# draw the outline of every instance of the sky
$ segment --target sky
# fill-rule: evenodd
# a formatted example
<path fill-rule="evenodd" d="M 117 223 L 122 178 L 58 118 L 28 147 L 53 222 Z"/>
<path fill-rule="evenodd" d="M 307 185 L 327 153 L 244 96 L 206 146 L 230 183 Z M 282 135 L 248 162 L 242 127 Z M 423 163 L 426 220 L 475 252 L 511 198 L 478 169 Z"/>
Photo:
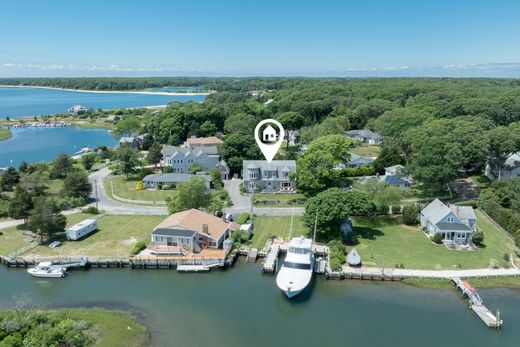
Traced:
<path fill-rule="evenodd" d="M 340 1 L 274 0 L 212 0 L 181 1 L 139 0 L 67 0 L 3 0 L 0 7 L 0 77 L 125 76 L 317 76 L 359 77 L 374 76 L 452 76 L 520 77 L 520 1 L 454 0 L 346 0 Z"/>

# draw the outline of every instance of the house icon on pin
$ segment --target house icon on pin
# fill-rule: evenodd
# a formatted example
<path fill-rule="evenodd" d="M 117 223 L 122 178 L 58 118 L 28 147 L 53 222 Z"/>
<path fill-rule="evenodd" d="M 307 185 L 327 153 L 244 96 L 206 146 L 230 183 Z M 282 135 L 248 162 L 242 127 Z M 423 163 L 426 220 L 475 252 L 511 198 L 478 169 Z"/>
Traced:
<path fill-rule="evenodd" d="M 275 142 L 277 134 L 274 128 L 270 125 L 269 125 L 263 130 L 262 137 L 264 142 Z"/>

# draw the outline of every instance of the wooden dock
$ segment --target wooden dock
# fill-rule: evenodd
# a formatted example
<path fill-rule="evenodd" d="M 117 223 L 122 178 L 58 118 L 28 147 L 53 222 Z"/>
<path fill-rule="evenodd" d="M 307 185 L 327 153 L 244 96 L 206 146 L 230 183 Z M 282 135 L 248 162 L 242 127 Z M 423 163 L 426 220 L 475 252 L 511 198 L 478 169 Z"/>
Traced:
<path fill-rule="evenodd" d="M 470 307 L 477 315 L 488 327 L 497 328 L 497 329 L 502 326 L 503 322 L 500 317 L 500 312 L 497 310 L 496 316 L 483 304 L 483 300 L 472 286 L 466 281 L 464 281 L 457 277 L 454 278 L 452 278 L 453 283 L 461 290 L 463 294 L 468 300 L 470 304 Z"/>
<path fill-rule="evenodd" d="M 258 249 L 254 248 L 252 248 L 248 251 L 246 261 L 249 263 L 255 263 L 258 256 Z"/>
<path fill-rule="evenodd" d="M 205 265 L 177 265 L 177 271 L 180 272 L 206 272 L 210 270 L 210 267 Z"/>
<path fill-rule="evenodd" d="M 278 257 L 280 252 L 280 244 L 276 243 L 271 245 L 267 254 L 262 268 L 262 272 L 267 273 L 275 273 L 276 271 L 278 261 Z"/>

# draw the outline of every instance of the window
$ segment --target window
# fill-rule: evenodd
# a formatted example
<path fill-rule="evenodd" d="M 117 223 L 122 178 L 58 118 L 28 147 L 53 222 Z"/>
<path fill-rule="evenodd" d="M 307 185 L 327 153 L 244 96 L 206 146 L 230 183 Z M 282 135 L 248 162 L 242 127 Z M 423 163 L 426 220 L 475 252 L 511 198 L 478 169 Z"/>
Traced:
<path fill-rule="evenodd" d="M 289 262 L 285 261 L 283 265 L 283 267 L 294 269 L 310 269 L 310 264 L 305 264 Z"/>
<path fill-rule="evenodd" d="M 449 223 L 453 223 L 454 221 L 454 217 L 451 216 L 447 218 L 447 222 Z"/>

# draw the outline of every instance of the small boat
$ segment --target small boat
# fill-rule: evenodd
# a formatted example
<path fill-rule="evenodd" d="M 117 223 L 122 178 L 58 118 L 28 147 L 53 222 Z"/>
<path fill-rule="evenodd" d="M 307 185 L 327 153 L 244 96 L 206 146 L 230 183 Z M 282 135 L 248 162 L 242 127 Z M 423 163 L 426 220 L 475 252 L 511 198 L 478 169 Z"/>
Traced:
<path fill-rule="evenodd" d="M 277 275 L 276 281 L 278 288 L 284 292 L 288 298 L 292 298 L 303 291 L 311 281 L 313 275 L 314 263 L 315 259 L 312 250 L 312 239 L 301 237 L 291 239 L 288 246 L 287 254 L 282 266 Z"/>
<path fill-rule="evenodd" d="M 358 253 L 354 247 L 348 254 L 347 259 L 348 264 L 352 266 L 359 266 L 361 263 L 361 259 Z"/>
<path fill-rule="evenodd" d="M 55 248 L 61 245 L 61 241 L 54 241 L 47 246 L 50 248 Z"/>
<path fill-rule="evenodd" d="M 27 272 L 31 275 L 35 277 L 52 278 L 63 278 L 66 274 L 66 268 L 59 265 L 53 265 L 52 262 L 40 262 L 34 267 L 28 269 Z"/>

